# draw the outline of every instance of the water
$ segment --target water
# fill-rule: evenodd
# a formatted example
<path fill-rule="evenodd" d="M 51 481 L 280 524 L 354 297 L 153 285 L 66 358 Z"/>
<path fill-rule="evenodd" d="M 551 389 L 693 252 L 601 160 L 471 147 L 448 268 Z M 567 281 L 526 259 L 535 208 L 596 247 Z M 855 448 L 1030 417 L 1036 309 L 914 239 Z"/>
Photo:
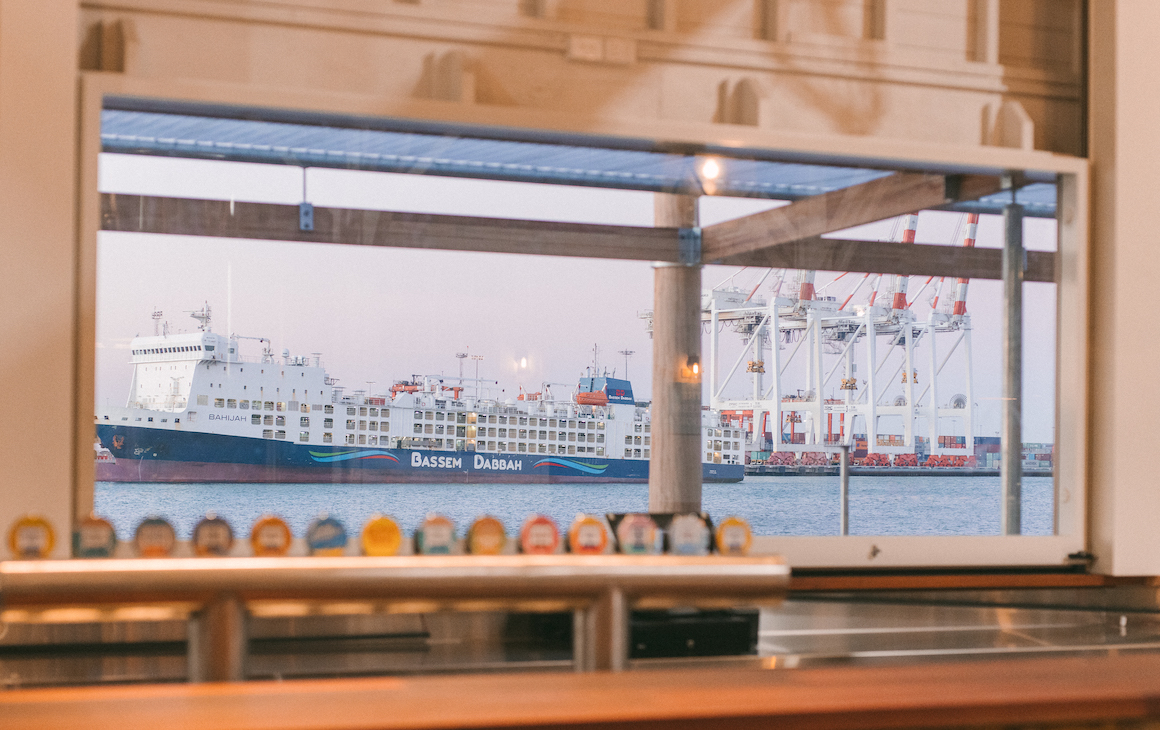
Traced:
<path fill-rule="evenodd" d="M 349 531 L 355 534 L 375 511 L 392 515 L 409 534 L 429 512 L 442 512 L 462 529 L 481 514 L 494 514 L 513 532 L 533 511 L 549 515 L 565 528 L 578 513 L 647 511 L 647 484 L 396 484 L 374 485 L 334 484 L 159 484 L 97 482 L 96 512 L 112 522 L 121 538 L 130 538 L 141 520 L 156 513 L 172 521 L 180 538 L 189 539 L 194 526 L 207 511 L 214 511 L 245 534 L 260 515 L 274 512 L 287 520 L 296 535 L 303 534 L 308 523 L 321 511 L 342 519 Z M 850 533 L 860 535 L 998 535 L 1000 508 L 999 477 L 936 477 L 851 477 L 850 482 Z M 739 484 L 704 484 L 703 507 L 716 520 L 733 513 L 746 518 L 758 535 L 837 535 L 839 528 L 839 489 L 836 477 L 748 477 Z M 1053 490 L 1051 477 L 1026 477 L 1023 481 L 1023 534 L 1052 534 Z"/>

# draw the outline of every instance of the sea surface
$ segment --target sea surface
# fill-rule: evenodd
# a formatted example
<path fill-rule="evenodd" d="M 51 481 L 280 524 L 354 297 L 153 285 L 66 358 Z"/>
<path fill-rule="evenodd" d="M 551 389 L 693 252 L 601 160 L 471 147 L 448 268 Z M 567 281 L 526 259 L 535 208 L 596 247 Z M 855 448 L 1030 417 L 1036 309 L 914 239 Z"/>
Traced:
<path fill-rule="evenodd" d="M 498 516 L 512 533 L 532 513 L 548 514 L 564 528 L 581 512 L 596 513 L 647 511 L 647 484 L 228 484 L 206 483 L 170 484 L 97 482 L 95 501 L 96 513 L 112 521 L 120 538 L 131 538 L 137 524 L 152 514 L 170 519 L 182 540 L 189 538 L 196 523 L 210 510 L 227 520 L 243 535 L 258 517 L 271 512 L 286 519 L 297 536 L 303 534 L 309 522 L 322 511 L 340 519 L 354 535 L 374 512 L 392 515 L 409 535 L 428 513 L 439 512 L 451 518 L 462 530 L 483 513 Z M 998 477 L 882 477 L 850 477 L 850 533 L 860 535 L 998 535 L 1000 515 L 1000 481 Z M 736 484 L 704 484 L 703 507 L 716 521 L 731 514 L 746 518 L 758 535 L 837 535 L 839 530 L 839 486 L 837 477 L 811 476 L 748 477 Z M 1051 535 L 1053 519 L 1053 481 L 1051 477 L 1023 478 L 1023 534 Z"/>

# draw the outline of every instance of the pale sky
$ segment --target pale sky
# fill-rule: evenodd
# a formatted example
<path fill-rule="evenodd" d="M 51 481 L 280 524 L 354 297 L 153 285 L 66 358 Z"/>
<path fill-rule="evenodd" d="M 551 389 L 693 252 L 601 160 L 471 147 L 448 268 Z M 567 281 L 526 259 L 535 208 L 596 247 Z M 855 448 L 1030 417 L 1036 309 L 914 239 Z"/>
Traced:
<path fill-rule="evenodd" d="M 152 333 L 151 311 L 161 309 L 174 332 L 195 330 L 197 323 L 186 314 L 208 301 L 214 311 L 215 332 L 271 337 L 275 351 L 303 355 L 320 352 L 328 372 L 350 391 L 372 387 L 379 392 L 414 373 L 458 377 L 457 351 L 481 355 L 480 377 L 499 381 L 503 398 L 516 397 L 519 385 L 536 392 L 544 381 L 573 385 L 600 346 L 600 364 L 624 376 L 623 350 L 634 350 L 627 367 L 638 400 L 648 400 L 651 382 L 651 343 L 638 313 L 652 307 L 652 271 L 649 263 L 115 233 L 101 233 L 98 247 L 97 402 L 123 405 L 131 377 L 128 348 L 132 336 Z M 307 173 L 306 198 L 315 205 L 415 212 L 645 226 L 653 224 L 651 193 L 311 168 Z M 106 154 L 101 156 L 101 191 L 292 204 L 303 200 L 303 172 L 297 167 Z M 1025 285 L 1024 442 L 1052 442 L 1054 422 L 1055 285 L 1036 283 Z M 970 285 L 967 310 L 972 314 L 977 435 L 996 435 L 999 427 L 1001 282 L 977 280 Z M 701 199 L 701 222 L 704 226 L 778 205 L 775 201 L 706 197 Z M 919 218 L 918 242 L 954 245 L 963 214 L 925 211 Z M 734 285 L 752 289 L 765 270 L 705 266 L 702 285 L 712 287 L 734 275 Z M 1028 219 L 1024 229 L 1028 249 L 1055 249 L 1055 221 Z M 1003 242 L 1000 217 L 982 216 L 977 246 L 999 248 Z M 964 390 L 957 356 L 940 377 L 940 401 Z M 896 226 L 893 220 L 846 231 L 845 238 L 889 239 Z M 740 337 L 728 332 L 720 337 L 722 368 L 728 368 L 741 350 Z M 822 293 L 844 298 L 863 275 L 849 275 Z M 744 395 L 750 386 L 737 378 L 727 394 Z M 243 341 L 243 355 L 258 355 L 258 343 Z M 912 299 L 926 278 L 915 276 L 909 284 Z M 817 286 L 826 285 L 835 275 L 818 272 Z M 466 360 L 464 375 L 474 377 L 476 362 Z M 769 276 L 759 293 L 767 295 L 774 278 Z M 950 296 L 954 280 L 947 280 L 942 296 Z M 707 334 L 701 359 L 708 362 Z M 825 395 L 840 382 L 836 374 Z"/>

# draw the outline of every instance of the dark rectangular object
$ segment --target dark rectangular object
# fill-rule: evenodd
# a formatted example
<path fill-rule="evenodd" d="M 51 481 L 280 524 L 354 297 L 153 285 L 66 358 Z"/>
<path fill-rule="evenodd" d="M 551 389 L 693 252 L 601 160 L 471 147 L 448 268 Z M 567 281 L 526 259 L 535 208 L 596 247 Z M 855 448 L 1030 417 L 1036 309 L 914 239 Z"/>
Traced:
<path fill-rule="evenodd" d="M 630 659 L 752 655 L 757 651 L 759 610 L 732 609 L 728 610 L 713 610 L 633 611 L 630 624 Z"/>

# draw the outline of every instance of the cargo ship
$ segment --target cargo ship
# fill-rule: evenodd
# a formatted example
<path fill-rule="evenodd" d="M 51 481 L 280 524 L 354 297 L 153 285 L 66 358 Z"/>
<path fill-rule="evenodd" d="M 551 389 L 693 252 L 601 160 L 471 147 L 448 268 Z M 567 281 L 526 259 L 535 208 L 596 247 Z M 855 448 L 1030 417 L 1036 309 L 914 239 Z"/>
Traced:
<path fill-rule="evenodd" d="M 125 407 L 97 407 L 97 481 L 142 482 L 344 483 L 647 482 L 651 449 L 649 408 L 635 401 L 630 381 L 589 372 L 566 397 L 554 398 L 550 387 L 506 400 L 468 395 L 461 381 L 450 386 L 442 376 L 417 376 L 393 384 L 387 393 L 346 392 L 324 369 L 319 356 L 274 355 L 268 339 L 214 333 L 209 307 L 192 314 L 201 323 L 196 332 L 135 337 L 131 343 L 132 382 Z M 705 482 L 736 482 L 744 478 L 744 447 L 741 429 L 724 426 L 718 414 L 702 411 L 703 473 Z M 257 340 L 263 348 L 260 357 L 241 357 L 240 341 Z"/>

